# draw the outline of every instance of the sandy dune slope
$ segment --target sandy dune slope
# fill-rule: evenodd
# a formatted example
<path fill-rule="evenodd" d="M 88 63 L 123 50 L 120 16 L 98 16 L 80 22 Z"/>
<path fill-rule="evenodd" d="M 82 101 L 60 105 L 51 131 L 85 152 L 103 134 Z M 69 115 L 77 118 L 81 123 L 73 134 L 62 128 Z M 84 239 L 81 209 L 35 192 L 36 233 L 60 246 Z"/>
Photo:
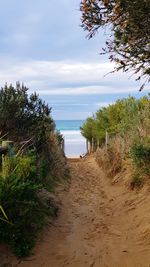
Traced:
<path fill-rule="evenodd" d="M 33 256 L 23 261 L 19 261 L 13 258 L 7 258 L 12 265 L 7 266 L 32 267 L 122 267 L 150 267 L 150 189 L 147 187 L 138 192 L 129 190 L 122 181 L 112 185 L 111 179 L 105 177 L 105 175 L 95 162 L 93 157 L 83 159 L 73 160 L 69 162 L 72 178 L 69 190 L 61 192 L 58 196 L 62 203 L 60 213 L 58 217 L 54 222 L 45 232 L 42 238 L 35 247 Z"/>

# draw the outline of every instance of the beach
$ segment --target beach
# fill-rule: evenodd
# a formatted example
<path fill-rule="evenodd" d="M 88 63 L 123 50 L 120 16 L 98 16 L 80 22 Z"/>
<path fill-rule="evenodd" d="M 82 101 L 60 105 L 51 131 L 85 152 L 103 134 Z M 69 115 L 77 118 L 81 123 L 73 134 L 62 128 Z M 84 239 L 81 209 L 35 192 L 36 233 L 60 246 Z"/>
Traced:
<path fill-rule="evenodd" d="M 79 157 L 79 156 L 84 154 L 87 152 L 86 149 L 86 139 L 81 135 L 80 128 L 82 126 L 83 122 L 82 120 L 62 120 L 60 121 L 56 121 L 56 126 L 57 130 L 59 130 L 62 135 L 64 139 L 65 144 L 64 149 L 65 155 L 70 158 L 75 157 Z"/>

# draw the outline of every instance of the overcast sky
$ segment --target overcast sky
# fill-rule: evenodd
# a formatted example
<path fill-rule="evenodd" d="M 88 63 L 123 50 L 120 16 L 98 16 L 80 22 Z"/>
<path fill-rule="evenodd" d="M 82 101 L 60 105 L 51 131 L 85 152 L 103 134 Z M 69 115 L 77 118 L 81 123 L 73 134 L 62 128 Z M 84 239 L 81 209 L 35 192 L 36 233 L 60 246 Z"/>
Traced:
<path fill-rule="evenodd" d="M 129 78 L 130 74 L 115 73 L 117 74 L 104 75 L 113 70 L 113 64 L 109 62 L 106 56 L 100 56 L 99 53 L 104 45 L 108 32 L 101 32 L 94 38 L 90 40 L 86 39 L 86 34 L 81 27 L 79 7 L 80 0 L 27 0 L 23 1 L 17 0 L 0 0 L 0 16 L 1 20 L 0 27 L 0 86 L 3 86 L 6 82 L 14 84 L 17 81 L 21 81 L 30 88 L 30 92 L 36 91 L 52 108 L 52 114 L 54 119 L 85 119 L 102 106 L 106 106 L 110 103 L 113 103 L 117 98 L 132 95 L 139 97 L 142 95 L 138 92 L 139 87 L 139 83 L 135 82 L 133 77 Z"/>

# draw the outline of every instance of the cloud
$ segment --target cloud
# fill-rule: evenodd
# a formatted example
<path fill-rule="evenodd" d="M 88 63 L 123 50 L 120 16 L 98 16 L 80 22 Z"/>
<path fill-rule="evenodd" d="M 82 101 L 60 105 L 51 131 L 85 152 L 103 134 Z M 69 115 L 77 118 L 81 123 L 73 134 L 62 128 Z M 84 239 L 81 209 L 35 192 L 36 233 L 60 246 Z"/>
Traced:
<path fill-rule="evenodd" d="M 91 58 L 97 58 L 101 45 L 99 39 L 102 41 L 104 37 L 102 39 L 102 34 L 90 41 L 85 38 L 85 34 L 83 30 L 80 26 L 81 22 L 80 20 L 81 12 L 79 12 L 79 7 L 80 1 L 68 0 L 54 1 L 56 0 L 31 0 L 22 1 L 14 0 L 12 1 L 8 0 L 0 1 L 0 15 L 1 19 L 0 30 L 1 35 L 0 42 L 0 51 L 5 52 L 10 56 L 13 55 L 18 56 L 23 58 L 30 57 L 33 59 L 59 60 L 70 59 L 81 59 L 85 60 Z"/>
<path fill-rule="evenodd" d="M 87 103 L 62 103 L 61 105 L 63 105 L 63 107 L 69 106 L 73 107 L 72 106 L 78 107 L 81 106 L 81 107 L 85 106 L 86 107 L 90 105 Z M 53 103 L 53 106 L 60 106 L 60 104 L 61 103 Z"/>
<path fill-rule="evenodd" d="M 138 84 L 133 81 L 129 80 L 125 74 L 120 73 L 112 74 L 105 76 L 105 74 L 109 72 L 113 69 L 114 65 L 109 63 L 104 62 L 100 63 L 92 62 L 88 62 L 84 63 L 79 61 L 46 61 L 30 60 L 22 61 L 15 59 L 9 60 L 5 59 L 4 65 L 3 63 L 3 59 L 2 57 L 0 67 L 0 85 L 3 86 L 6 82 L 15 84 L 16 81 L 21 81 L 30 88 L 30 91 L 37 91 L 41 95 L 79 95 L 102 94 L 106 94 L 129 93 L 138 91 Z"/>
<path fill-rule="evenodd" d="M 28 0 L 24 1 L 12 0 L 0 1 L 0 15 L 1 19 L 0 30 L 0 86 L 4 86 L 5 82 L 14 84 L 18 81 L 23 82 L 29 89 L 29 93 L 35 91 L 52 107 L 52 112 L 55 118 L 60 119 L 84 118 L 91 115 L 97 109 L 114 101 L 119 97 L 126 96 L 130 93 L 137 94 L 140 85 L 132 80 L 128 79 L 128 75 L 120 73 L 104 76 L 113 70 L 115 64 L 109 63 L 105 56 L 99 56 L 102 47 L 104 47 L 107 36 L 101 31 L 93 38 L 87 41 L 86 34 L 80 26 L 80 16 L 79 7 L 80 1 L 68 0 L 63 0 L 59 1 L 53 0 Z"/>
<path fill-rule="evenodd" d="M 126 93 L 137 92 L 137 87 L 127 88 L 116 89 L 110 86 L 87 86 L 85 87 L 66 88 L 60 88 L 62 89 L 56 88 L 52 90 L 40 90 L 37 92 L 41 95 L 95 95 L 93 94 L 98 95 L 111 94 Z"/>
<path fill-rule="evenodd" d="M 14 78 L 17 78 L 19 75 L 21 79 L 31 80 L 30 81 L 37 79 L 36 80 L 36 81 L 43 80 L 46 78 L 56 84 L 57 84 L 58 80 L 58 78 L 62 80 L 60 81 L 71 82 L 80 82 L 85 81 L 85 79 L 90 82 L 93 81 L 100 81 L 101 78 L 108 72 L 112 70 L 112 64 L 104 63 L 83 63 L 74 61 L 70 62 L 60 61 L 36 61 L 30 60 L 32 61 L 26 61 L 21 63 L 19 62 L 14 64 L 14 61 L 13 63 L 9 62 L 4 70 L 1 70 L 1 73 L 7 74 L 9 79 L 10 73 L 14 75 Z"/>

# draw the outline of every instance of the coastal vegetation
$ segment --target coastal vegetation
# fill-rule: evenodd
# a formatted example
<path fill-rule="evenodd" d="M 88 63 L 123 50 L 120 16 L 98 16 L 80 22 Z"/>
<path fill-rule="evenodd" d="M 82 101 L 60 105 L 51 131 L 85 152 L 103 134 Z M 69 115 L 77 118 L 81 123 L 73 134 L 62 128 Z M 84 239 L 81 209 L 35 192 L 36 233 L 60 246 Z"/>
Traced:
<path fill-rule="evenodd" d="M 150 19 L 149 21 L 150 7 L 149 0 L 136 0 L 132 1 L 128 0 L 82 0 L 80 5 L 80 9 L 82 13 L 81 21 L 83 29 L 88 32 L 88 37 L 91 38 L 95 35 L 100 28 L 104 29 L 109 28 L 106 37 L 106 46 L 103 50 L 103 54 L 109 54 L 109 59 L 116 63 L 115 71 L 123 70 L 124 72 L 131 71 L 135 73 L 137 81 L 144 77 L 144 82 L 139 90 L 142 90 L 145 84 L 150 81 Z"/>
<path fill-rule="evenodd" d="M 28 89 L 23 85 L 17 82 L 16 87 L 5 85 L 0 91 L 0 146 L 1 150 L 0 191 L 0 241 L 9 244 L 16 255 L 20 257 L 29 255 L 34 245 L 40 231 L 51 216 L 57 216 L 58 206 L 54 200 L 52 193 L 54 189 L 54 185 L 60 180 L 66 179 L 68 175 L 68 171 L 66 167 L 66 160 L 60 146 L 62 139 L 61 135 L 56 131 L 54 122 L 51 116 L 51 108 L 43 101 L 39 97 L 36 93 L 32 94 L 28 97 Z"/>
<path fill-rule="evenodd" d="M 96 158 L 98 162 L 105 170 L 109 176 L 114 177 L 121 171 L 130 169 L 131 175 L 131 187 L 135 187 L 143 184 L 144 180 L 150 176 L 150 94 L 139 99 L 133 97 L 129 97 L 124 99 L 117 100 L 115 103 L 108 106 L 100 109 L 91 117 L 87 119 L 81 128 L 81 132 L 84 137 L 92 144 L 93 143 L 94 150 L 96 151 Z"/>

